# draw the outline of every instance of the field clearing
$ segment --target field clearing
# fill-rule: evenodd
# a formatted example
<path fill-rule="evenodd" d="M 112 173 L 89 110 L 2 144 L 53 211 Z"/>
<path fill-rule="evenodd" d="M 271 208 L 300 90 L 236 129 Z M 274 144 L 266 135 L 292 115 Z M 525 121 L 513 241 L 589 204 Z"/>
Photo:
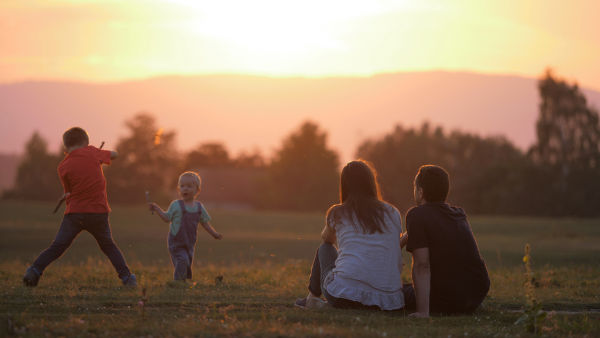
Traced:
<path fill-rule="evenodd" d="M 389 313 L 351 310 L 302 311 L 291 306 L 296 297 L 305 295 L 311 260 L 317 247 L 324 217 L 316 212 L 311 214 L 251 211 L 209 210 L 216 229 L 225 235 L 221 242 L 201 231 L 196 251 L 193 284 L 175 284 L 171 282 L 172 270 L 166 246 L 168 226 L 143 208 L 115 206 L 111 218 L 113 235 L 142 286 L 146 287 L 149 300 L 140 306 L 142 288 L 131 290 L 121 288 L 112 268 L 89 234 L 82 233 L 63 257 L 48 267 L 36 289 L 22 287 L 21 278 L 25 269 L 39 253 L 49 245 L 59 227 L 61 215 L 51 215 L 52 203 L 0 201 L 0 279 L 2 294 L 0 334 L 35 335 L 163 336 L 216 335 L 241 336 L 465 336 L 529 336 L 524 327 L 513 324 L 521 314 L 514 311 L 524 308 L 525 296 L 522 256 L 525 243 L 530 243 L 537 286 L 535 295 L 547 311 L 573 311 L 577 314 L 552 313 L 544 323 L 543 336 L 600 336 L 600 314 L 590 310 L 600 308 L 600 219 L 555 219 L 475 216 L 469 219 L 490 272 L 492 287 L 481 309 L 474 316 L 436 317 L 427 320 L 407 319 L 402 311 Z M 411 279 L 407 266 L 402 275 L 407 282 Z M 223 282 L 216 282 L 215 276 L 223 276 Z M 410 254 L 403 257 L 408 265 Z"/>

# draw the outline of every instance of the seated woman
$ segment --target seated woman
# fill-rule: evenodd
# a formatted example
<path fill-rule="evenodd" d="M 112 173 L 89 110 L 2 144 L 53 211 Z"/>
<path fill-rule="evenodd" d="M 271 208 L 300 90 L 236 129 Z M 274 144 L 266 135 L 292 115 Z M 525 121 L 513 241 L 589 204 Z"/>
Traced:
<path fill-rule="evenodd" d="M 304 308 L 319 308 L 328 303 L 336 308 L 371 308 L 385 310 L 396 310 L 405 307 L 405 300 L 401 278 L 402 263 L 401 250 L 401 238 L 402 230 L 400 214 L 396 208 L 382 200 L 375 172 L 366 161 L 359 160 L 350 162 L 342 169 L 340 184 L 340 204 L 333 205 L 327 212 L 326 224 L 322 232 L 323 243 L 318 249 L 314 259 L 308 289 L 308 297 L 297 299 L 295 305 Z M 326 302 L 319 297 L 325 296 Z M 338 250 L 333 246 L 337 242 Z"/>

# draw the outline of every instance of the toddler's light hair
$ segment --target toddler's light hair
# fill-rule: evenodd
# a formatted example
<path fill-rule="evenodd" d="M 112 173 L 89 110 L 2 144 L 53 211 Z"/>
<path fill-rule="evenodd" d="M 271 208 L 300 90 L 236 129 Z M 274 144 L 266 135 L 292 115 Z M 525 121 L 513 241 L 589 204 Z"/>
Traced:
<path fill-rule="evenodd" d="M 177 181 L 181 182 L 182 178 L 185 177 L 189 177 L 193 180 L 196 185 L 198 191 L 200 190 L 201 182 L 201 178 L 196 172 L 190 171 L 186 171 L 179 176 L 179 180 Z"/>

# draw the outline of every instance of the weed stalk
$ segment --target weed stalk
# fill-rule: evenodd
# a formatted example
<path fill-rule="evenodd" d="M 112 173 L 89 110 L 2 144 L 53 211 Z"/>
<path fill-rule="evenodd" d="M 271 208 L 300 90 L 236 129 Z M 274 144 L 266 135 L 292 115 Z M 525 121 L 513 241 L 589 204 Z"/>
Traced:
<path fill-rule="evenodd" d="M 524 285 L 526 301 L 526 307 L 523 314 L 515 323 L 515 325 L 525 324 L 528 331 L 538 335 L 545 319 L 547 315 L 546 312 L 542 310 L 542 304 L 538 302 L 535 293 L 535 281 L 534 274 L 531 268 L 531 263 L 530 246 L 527 242 L 525 246 L 525 253 L 523 258 L 523 262 L 525 267 L 525 274 L 526 280 Z"/>

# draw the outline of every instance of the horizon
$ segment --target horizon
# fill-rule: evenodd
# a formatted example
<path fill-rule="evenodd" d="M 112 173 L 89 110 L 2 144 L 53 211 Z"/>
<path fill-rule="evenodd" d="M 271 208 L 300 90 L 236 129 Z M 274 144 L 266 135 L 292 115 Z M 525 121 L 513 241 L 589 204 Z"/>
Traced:
<path fill-rule="evenodd" d="M 219 73 L 169 73 L 152 75 L 144 77 L 135 77 L 119 79 L 105 80 L 99 80 L 80 78 L 25 78 L 17 80 L 4 82 L 0 82 L 0 85 L 9 85 L 23 83 L 73 83 L 95 85 L 107 85 L 146 81 L 167 78 L 217 77 L 250 77 L 270 79 L 363 79 L 383 76 L 405 74 L 434 73 L 477 75 L 495 77 L 524 78 L 522 79 L 538 79 L 543 75 L 544 69 L 537 76 L 514 73 L 505 73 L 483 72 L 467 70 L 426 69 L 424 70 L 391 71 L 362 75 L 350 74 L 330 75 L 279 75 L 255 73 L 229 73 L 225 72 Z M 564 78 L 571 83 L 577 83 L 578 87 L 600 92 L 600 89 L 582 85 L 575 79 Z"/>
<path fill-rule="evenodd" d="M 147 111 L 155 116 L 160 127 L 178 132 L 177 150 L 186 152 L 203 142 L 221 142 L 228 148 L 231 154 L 259 150 L 267 159 L 280 144 L 282 139 L 305 120 L 315 121 L 329 136 L 329 145 L 338 152 L 342 161 L 353 159 L 358 145 L 367 140 L 380 138 L 398 124 L 406 128 L 417 128 L 425 122 L 449 132 L 457 130 L 485 137 L 502 136 L 525 152 L 535 141 L 535 123 L 538 113 L 538 97 L 535 78 L 513 75 L 482 74 L 474 72 L 433 71 L 429 72 L 400 72 L 374 75 L 367 77 L 345 76 L 321 78 L 295 78 L 239 74 L 185 75 L 158 76 L 146 79 L 100 83 L 69 81 L 37 81 L 0 84 L 0 99 L 6 102 L 3 115 L 14 123 L 3 125 L 0 154 L 21 154 L 29 137 L 36 129 L 48 142 L 50 150 L 60 149 L 59 135 L 67 126 L 79 125 L 89 130 L 93 142 L 108 141 L 107 147 L 112 147 L 125 131 L 124 122 L 140 111 Z M 587 88 L 582 88 L 591 106 L 600 108 L 600 92 Z M 257 118 L 270 121 L 259 130 L 247 131 L 242 124 Z M 184 122 L 187 117 L 206 126 L 200 135 Z M 347 122 L 342 127 L 336 122 L 344 115 Z M 427 93 L 433 100 L 418 99 Z"/>

